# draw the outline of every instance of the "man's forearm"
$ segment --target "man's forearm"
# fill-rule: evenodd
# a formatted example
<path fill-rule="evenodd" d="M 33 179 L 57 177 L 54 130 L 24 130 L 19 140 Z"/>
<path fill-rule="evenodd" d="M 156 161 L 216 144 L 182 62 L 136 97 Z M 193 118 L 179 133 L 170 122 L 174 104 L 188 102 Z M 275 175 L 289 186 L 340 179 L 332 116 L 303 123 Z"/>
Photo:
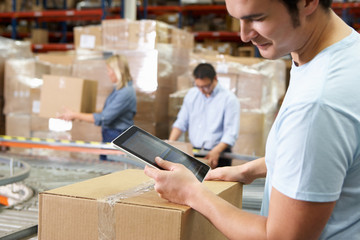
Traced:
<path fill-rule="evenodd" d="M 194 191 L 189 204 L 191 207 L 199 212 L 212 222 L 216 228 L 220 230 L 229 239 L 238 239 L 243 237 L 247 239 L 266 239 L 266 219 L 265 217 L 245 212 L 237 208 L 226 201 L 220 198 L 205 188 L 200 188 L 198 191 Z"/>
<path fill-rule="evenodd" d="M 168 140 L 173 141 L 174 141 L 178 140 L 182 133 L 182 132 L 179 128 L 173 127 Z"/>
<path fill-rule="evenodd" d="M 221 142 L 215 146 L 212 150 L 218 152 L 219 154 L 229 147 L 229 145 L 223 142 Z"/>
<path fill-rule="evenodd" d="M 250 175 L 254 177 L 255 178 L 253 179 L 266 177 L 267 171 L 265 160 L 265 157 L 263 157 L 249 162 L 245 164 L 247 173 Z"/>

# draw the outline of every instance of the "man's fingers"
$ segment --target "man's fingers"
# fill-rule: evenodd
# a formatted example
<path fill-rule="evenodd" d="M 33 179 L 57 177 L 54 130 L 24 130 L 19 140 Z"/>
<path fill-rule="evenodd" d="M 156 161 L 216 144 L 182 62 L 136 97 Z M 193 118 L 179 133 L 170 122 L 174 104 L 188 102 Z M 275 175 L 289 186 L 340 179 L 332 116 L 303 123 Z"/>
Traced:
<path fill-rule="evenodd" d="M 163 158 L 157 157 L 156 156 L 155 160 L 158 165 L 162 168 L 166 170 L 172 170 L 175 166 L 175 164 L 171 162 L 161 159 Z"/>
<path fill-rule="evenodd" d="M 144 171 L 147 176 L 154 179 L 158 174 L 157 171 L 160 171 L 157 169 L 146 165 Z"/>
<path fill-rule="evenodd" d="M 205 180 L 222 180 L 223 176 L 222 169 L 220 168 L 216 168 L 218 169 L 213 169 L 210 171 L 208 173 L 205 178 Z"/>

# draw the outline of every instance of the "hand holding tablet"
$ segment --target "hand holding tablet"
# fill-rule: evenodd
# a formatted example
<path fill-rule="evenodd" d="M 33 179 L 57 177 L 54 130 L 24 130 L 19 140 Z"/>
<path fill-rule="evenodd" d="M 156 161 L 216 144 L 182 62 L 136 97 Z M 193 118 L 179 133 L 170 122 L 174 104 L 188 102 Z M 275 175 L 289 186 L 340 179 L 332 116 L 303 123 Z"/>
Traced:
<path fill-rule="evenodd" d="M 210 167 L 204 163 L 190 156 L 178 149 L 172 146 L 147 132 L 141 129 L 136 126 L 132 126 L 124 132 L 111 142 L 116 147 L 121 149 L 147 164 L 156 168 L 163 169 L 155 163 L 155 157 L 159 156 L 160 157 L 165 160 L 176 163 L 179 163 L 185 166 L 192 171 L 201 183 L 210 169 Z"/>

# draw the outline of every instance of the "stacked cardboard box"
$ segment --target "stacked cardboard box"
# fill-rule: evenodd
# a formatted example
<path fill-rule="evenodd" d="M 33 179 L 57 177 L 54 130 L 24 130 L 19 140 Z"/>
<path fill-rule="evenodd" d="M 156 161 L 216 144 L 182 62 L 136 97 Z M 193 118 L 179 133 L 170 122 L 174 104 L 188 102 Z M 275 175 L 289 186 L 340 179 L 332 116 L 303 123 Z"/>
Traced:
<path fill-rule="evenodd" d="M 73 77 L 96 80 L 98 84 L 96 111 L 102 111 L 105 100 L 113 88 L 107 74 L 103 53 L 120 54 L 127 57 L 137 96 L 137 113 L 135 117 L 135 124 L 155 135 L 164 139 L 168 137 L 168 98 L 170 93 L 176 91 L 176 77 L 187 71 L 190 53 L 193 49 L 194 39 L 192 34 L 162 22 L 150 20 L 133 21 L 121 19 L 119 20 L 104 20 L 101 25 L 75 28 L 75 35 L 76 53 L 72 55 L 70 73 Z M 91 141 L 87 129 L 92 129 L 92 132 L 99 132 L 93 124 L 74 122 L 71 134 L 74 140 L 82 140 Z M 48 59 L 42 55 L 41 60 L 50 62 L 51 66 L 56 62 L 62 61 L 55 55 Z M 81 42 L 81 35 L 85 35 L 84 46 Z M 74 130 L 80 127 L 84 130 Z"/>
<path fill-rule="evenodd" d="M 4 97 L 5 92 L 4 88 L 5 82 L 4 77 L 5 79 L 5 63 L 8 59 L 13 58 L 24 57 L 28 57 L 32 56 L 31 47 L 29 42 L 24 42 L 11 40 L 6 38 L 0 37 L 0 107 L 1 111 L 0 116 L 0 132 L 1 134 L 5 134 L 5 116 L 3 110 L 5 103 L 5 95 Z"/>
<path fill-rule="evenodd" d="M 49 31 L 45 29 L 35 28 L 31 30 L 31 43 L 34 44 L 47 44 L 49 41 Z"/>
<path fill-rule="evenodd" d="M 75 49 L 80 49 L 101 50 L 102 46 L 102 29 L 101 25 L 91 25 L 87 26 L 78 26 L 74 28 L 74 39 Z"/>
<path fill-rule="evenodd" d="M 5 97 L 5 105 L 3 110 L 7 120 L 6 133 L 9 135 L 31 137 L 31 128 L 32 116 L 37 117 L 39 110 L 41 80 L 42 74 L 49 73 L 49 68 L 45 65 L 36 62 L 34 58 L 28 58 L 24 59 L 13 58 L 5 61 L 5 83 L 4 87 Z M 15 126 L 17 125 L 22 125 L 22 132 Z M 26 125 L 28 128 L 24 129 Z"/>
<path fill-rule="evenodd" d="M 45 55 L 39 58 L 31 57 L 26 58 L 12 57 L 5 61 L 5 76 L 4 93 L 5 104 L 3 110 L 7 120 L 6 129 L 6 134 L 14 136 L 36 137 L 34 136 L 48 137 L 49 133 L 48 122 L 49 118 L 39 117 L 40 107 L 40 98 L 43 81 L 42 77 L 47 74 L 66 76 L 70 74 L 71 70 L 71 65 L 63 65 L 61 60 L 57 65 L 50 62 L 52 61 L 57 62 L 48 56 L 44 57 Z M 58 55 L 57 60 L 61 58 Z M 16 127 L 21 125 L 22 128 Z"/>
<path fill-rule="evenodd" d="M 46 118 L 55 118 L 59 116 L 64 110 L 64 108 L 68 108 L 75 112 L 90 113 L 95 112 L 96 102 L 97 86 L 97 82 L 93 80 L 89 80 L 81 78 L 59 76 L 55 75 L 43 75 L 43 82 L 41 88 L 40 109 L 39 116 Z"/>
<path fill-rule="evenodd" d="M 168 138 L 168 95 L 176 90 L 176 79 L 178 75 L 182 74 L 187 70 L 190 52 L 193 48 L 194 39 L 191 34 L 159 21 L 149 20 L 132 21 L 128 20 L 105 20 L 102 22 L 103 32 L 103 50 L 119 54 L 126 55 L 128 59 L 131 73 L 134 81 L 137 93 L 138 109 L 135 119 L 135 123 L 149 132 L 161 138 Z"/>

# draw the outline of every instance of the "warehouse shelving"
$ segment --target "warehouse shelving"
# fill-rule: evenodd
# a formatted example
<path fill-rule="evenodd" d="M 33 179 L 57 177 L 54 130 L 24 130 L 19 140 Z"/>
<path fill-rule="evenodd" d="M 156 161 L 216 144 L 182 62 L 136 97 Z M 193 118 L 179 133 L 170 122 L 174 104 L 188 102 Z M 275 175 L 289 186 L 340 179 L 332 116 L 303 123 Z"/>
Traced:
<path fill-rule="evenodd" d="M 18 20 L 24 19 L 29 21 L 33 20 L 36 21 L 37 25 L 50 22 L 60 22 L 63 26 L 61 32 L 49 32 L 49 38 L 61 38 L 60 43 L 52 44 L 46 44 L 33 46 L 34 51 L 59 50 L 67 50 L 73 48 L 73 44 L 68 44 L 68 39 L 72 39 L 72 33 L 67 31 L 66 22 L 71 21 L 100 21 L 105 18 L 120 18 L 123 16 L 124 0 L 121 1 L 120 7 L 106 7 L 105 0 L 101 0 L 101 4 L 99 8 L 77 10 L 73 9 L 55 10 L 32 11 L 26 12 L 8 12 L 0 13 L 1 23 L 11 23 L 12 27 L 11 34 L 7 33 L 1 35 L 15 39 L 20 39 L 28 36 L 29 34 L 17 33 L 16 28 Z M 222 4 L 213 5 L 207 4 L 183 5 L 180 0 L 172 6 L 154 6 L 148 5 L 147 0 L 143 0 L 143 5 L 137 7 L 138 17 L 145 20 L 149 14 L 158 15 L 169 13 L 175 13 L 179 14 L 179 27 L 182 28 L 183 17 L 189 17 L 197 15 L 202 15 L 211 13 L 227 15 L 226 5 Z M 349 24 L 355 28 L 359 25 L 356 17 L 360 15 L 360 2 L 335 2 L 332 6 L 335 12 Z M 214 39 L 222 41 L 239 42 L 240 38 L 238 32 L 222 31 L 194 31 L 195 41 L 202 41 L 205 39 Z M 16 6 L 16 0 L 13 0 L 13 5 Z M 66 5 L 64 0 L 64 6 Z"/>
<path fill-rule="evenodd" d="M 178 5 L 166 6 L 147 6 L 146 0 L 144 2 L 145 6 L 138 7 L 138 12 L 140 13 L 140 17 L 147 18 L 143 16 L 147 16 L 150 14 L 159 15 L 169 13 L 179 13 L 179 21 L 178 27 L 181 28 L 183 27 L 183 22 L 182 24 L 183 17 L 187 17 L 210 14 L 210 13 L 215 14 L 224 15 L 228 14 L 225 4 L 212 5 L 206 4 L 202 4 L 182 5 L 180 0 Z M 224 41 L 238 42 L 240 40 L 238 32 L 222 31 L 198 31 L 194 32 L 195 41 L 201 41 L 205 39 L 216 39 Z"/>
<path fill-rule="evenodd" d="M 63 3 L 63 9 L 50 10 L 46 9 L 46 0 L 43 0 L 43 5 L 46 10 L 19 12 L 16 11 L 16 1 L 22 1 L 20 0 L 12 0 L 13 10 L 12 12 L 6 12 L 0 13 L 0 23 L 11 23 L 11 33 L 3 33 L 2 36 L 9 37 L 13 39 L 21 39 L 29 36 L 31 34 L 17 33 L 18 20 L 35 21 L 37 26 L 51 22 L 57 22 L 61 23 L 62 29 L 60 32 L 49 32 L 49 38 L 59 38 L 61 43 L 36 44 L 31 47 L 36 51 L 63 50 L 68 50 L 74 48 L 73 44 L 66 43 L 68 39 L 72 39 L 72 33 L 68 32 L 67 27 L 67 21 L 96 21 L 100 22 L 102 19 L 107 18 L 107 13 L 115 11 L 112 9 L 108 10 L 105 6 L 105 0 L 101 0 L 101 8 L 79 10 L 75 9 L 66 9 L 66 0 Z M 119 13 L 116 17 L 120 18 Z M 40 3 L 37 0 L 37 5 Z"/>
<path fill-rule="evenodd" d="M 139 8 L 139 12 L 143 12 L 143 15 L 146 16 L 150 13 L 152 14 L 179 13 L 179 27 L 182 28 L 182 17 L 188 15 L 197 15 L 213 13 L 222 14 L 227 15 L 227 10 L 225 4 L 212 5 L 204 4 L 186 5 L 182 5 L 180 0 L 179 0 L 179 4 L 171 6 L 143 6 Z M 359 25 L 356 20 L 357 16 L 360 16 L 360 2 L 337 2 L 332 5 L 333 10 L 341 17 L 350 25 L 357 29 Z M 194 32 L 195 40 L 200 41 L 207 39 L 217 39 L 225 41 L 239 41 L 239 37 L 240 37 L 238 32 L 218 31 L 209 32 L 208 30 L 203 32 Z M 144 0 L 145 4 L 147 5 L 146 0 Z"/>
<path fill-rule="evenodd" d="M 74 48 L 74 44 L 64 43 L 52 43 L 50 44 L 32 44 L 32 50 L 35 52 L 39 52 L 56 51 L 62 51 L 73 50 Z"/>

